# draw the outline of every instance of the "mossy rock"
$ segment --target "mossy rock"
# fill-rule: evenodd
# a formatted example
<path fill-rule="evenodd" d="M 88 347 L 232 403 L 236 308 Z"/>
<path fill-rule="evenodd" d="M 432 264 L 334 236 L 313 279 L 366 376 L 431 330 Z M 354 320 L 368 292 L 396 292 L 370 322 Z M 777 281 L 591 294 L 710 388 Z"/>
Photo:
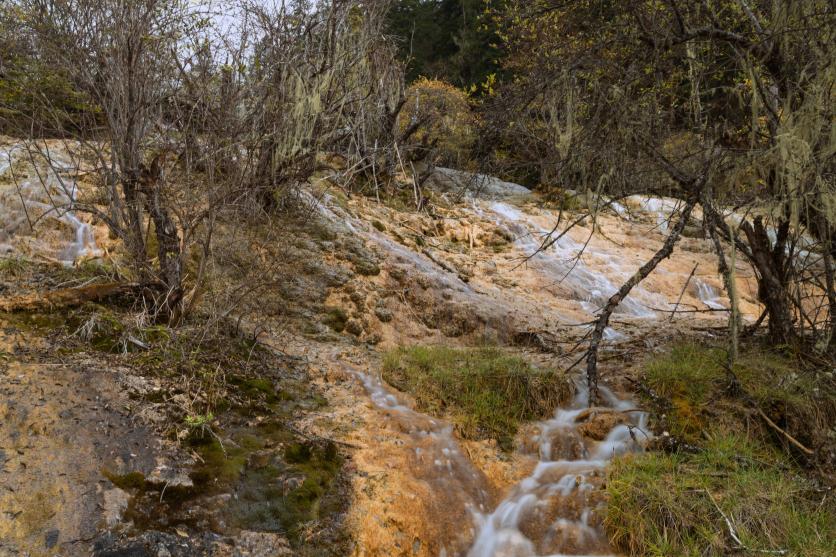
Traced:
<path fill-rule="evenodd" d="M 349 318 L 346 312 L 342 308 L 336 307 L 326 308 L 326 313 L 322 321 L 326 325 L 337 332 L 341 332 L 345 330 L 346 324 Z"/>

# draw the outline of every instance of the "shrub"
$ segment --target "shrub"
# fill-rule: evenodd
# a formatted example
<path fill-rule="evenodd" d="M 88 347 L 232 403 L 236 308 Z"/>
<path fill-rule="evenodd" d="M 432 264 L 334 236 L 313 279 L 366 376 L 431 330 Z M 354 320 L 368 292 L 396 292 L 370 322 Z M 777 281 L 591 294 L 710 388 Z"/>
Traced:
<path fill-rule="evenodd" d="M 401 135 L 414 126 L 418 126 L 408 138 L 408 143 L 414 150 L 430 155 L 432 164 L 462 168 L 469 167 L 470 156 L 476 137 L 476 119 L 471 109 L 468 98 L 465 92 L 443 81 L 420 78 L 409 87 L 406 93 L 406 103 L 399 115 L 398 125 Z"/>

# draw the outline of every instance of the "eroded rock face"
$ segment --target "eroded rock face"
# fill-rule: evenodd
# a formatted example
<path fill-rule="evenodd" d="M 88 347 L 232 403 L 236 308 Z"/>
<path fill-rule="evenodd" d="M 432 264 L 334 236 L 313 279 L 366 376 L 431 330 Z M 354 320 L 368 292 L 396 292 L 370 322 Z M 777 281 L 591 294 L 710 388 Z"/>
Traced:
<path fill-rule="evenodd" d="M 294 555 L 287 540 L 282 536 L 278 534 L 263 532 L 242 532 L 237 538 L 231 554 L 232 557 L 280 557 Z"/>
<path fill-rule="evenodd" d="M 347 202 L 352 212 L 324 205 L 320 215 L 334 224 L 318 245 L 336 252 L 340 265 L 307 261 L 302 274 L 326 273 L 328 292 L 314 298 L 323 311 L 305 309 L 342 352 L 357 350 L 354 366 L 371 376 L 377 364 L 373 353 L 358 350 L 360 343 L 388 346 L 421 342 L 472 343 L 486 339 L 513 342 L 551 356 L 572 347 L 602 300 L 662 244 L 664 233 L 657 217 L 639 203 L 629 219 L 607 213 L 570 231 L 564 239 L 541 255 L 528 259 L 557 221 L 557 212 L 517 198 L 531 193 L 519 186 L 488 179 L 482 192 L 493 198 L 514 198 L 514 203 L 473 199 L 448 209 L 444 217 L 422 214 L 404 214 L 357 199 Z M 486 520 L 519 480 L 533 475 L 545 444 L 552 455 L 579 461 L 589 448 L 617 448 L 630 442 L 623 434 L 626 415 L 604 412 L 588 416 L 578 424 L 523 429 L 519 453 L 504 456 L 490 443 L 461 443 L 428 417 L 403 420 L 402 398 L 388 405 L 387 395 L 359 382 L 356 372 L 326 357 L 333 346 L 291 336 L 280 340 L 282 350 L 321 367 L 317 381 L 326 389 L 331 406 L 302 418 L 304 430 L 339 438 L 351 459 L 347 466 L 351 473 L 349 520 L 356 556 L 433 556 L 465 552 L 478 533 L 474 509 Z M 144 451 L 123 450 L 139 429 L 114 408 L 93 402 L 111 383 L 88 370 L 55 370 L 24 365 L 11 371 L 9 387 L 0 386 L 0 394 L 15 404 L 0 399 L 0 434 L 22 441 L 23 455 L 2 447 L 0 467 L 20 471 L 22 463 L 37 481 L 16 483 L 14 495 L 0 493 L 0 502 L 17 509 L 14 522 L 0 517 L 0 554 L 6 545 L 16 551 L 62 546 L 70 540 L 93 535 L 85 525 L 102 523 L 118 532 L 127 527 L 125 491 L 113 488 L 90 498 L 78 486 L 101 480 L 98 464 L 105 461 L 118 473 L 141 470 L 144 481 L 179 492 L 193 489 L 192 480 L 177 463 L 160 462 Z M 710 247 L 700 238 L 687 238 L 619 314 L 617 328 L 606 339 L 613 342 L 665 314 L 680 293 L 695 262 L 700 262 L 700 272 L 681 300 L 683 307 L 721 306 Z M 210 512 L 200 516 L 204 535 L 177 534 L 177 524 L 165 524 L 172 532 L 147 531 L 127 539 L 104 536 L 97 545 L 97 555 L 291 555 L 286 539 L 277 533 L 248 531 L 220 537 L 208 524 L 224 515 Z M 602 479 L 598 468 L 584 472 L 581 480 L 571 478 L 572 467 L 551 466 L 544 478 L 567 489 L 593 489 Z M 152 379 L 116 376 L 108 401 L 128 393 L 145 397 L 160 389 Z M 250 453 L 242 467 L 260 473 L 279 463 L 274 446 Z M 556 517 L 568 506 L 573 523 L 583 522 L 583 508 L 572 499 L 552 500 L 543 516 Z M 514 533 L 535 541 L 548 527 L 544 520 L 512 524 Z M 309 474 L 298 473 L 282 478 L 281 493 L 289 493 L 304 487 Z M 233 494 L 207 495 L 201 502 L 208 510 L 229 506 Z M 304 287 L 287 282 L 287 297 L 312 306 Z M 150 418 L 151 404 L 132 417 L 147 423 L 165 423 L 165 415 Z M 63 492 L 79 496 L 79 507 L 55 498 Z M 110 425 L 108 433 L 85 438 L 102 421 Z M 247 493 L 263 492 L 267 482 L 252 480 Z M 740 268 L 741 292 L 748 294 L 747 269 Z M 56 459 L 30 458 L 28 445 Z M 72 469 L 79 477 L 66 478 L 54 471 Z M 39 395 L 52 402 L 38 406 Z M 103 500 L 104 514 L 93 507 Z M 744 300 L 744 313 L 755 306 Z M 583 245 L 586 254 L 575 259 Z M 71 392 L 81 382 L 85 389 Z M 375 394 L 387 404 L 375 403 Z"/>
<path fill-rule="evenodd" d="M 128 507 L 130 496 L 127 492 L 119 488 L 114 488 L 104 491 L 102 499 L 103 512 L 105 525 L 108 528 L 114 528 L 122 521 L 124 514 Z"/>

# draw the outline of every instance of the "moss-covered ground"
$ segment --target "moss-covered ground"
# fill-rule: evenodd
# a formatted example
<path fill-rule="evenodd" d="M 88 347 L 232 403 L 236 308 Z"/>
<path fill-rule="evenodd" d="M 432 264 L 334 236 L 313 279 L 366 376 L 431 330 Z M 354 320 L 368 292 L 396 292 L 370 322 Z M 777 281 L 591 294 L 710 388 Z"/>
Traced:
<path fill-rule="evenodd" d="M 571 393 L 571 387 L 565 375 L 553 369 L 538 369 L 521 357 L 495 347 L 460 349 L 438 346 L 417 346 L 392 350 L 385 355 L 383 363 L 383 377 L 391 385 L 413 396 L 420 411 L 450 419 L 464 438 L 477 439 L 494 438 L 504 450 L 512 448 L 514 435 L 522 422 L 548 417 Z"/>

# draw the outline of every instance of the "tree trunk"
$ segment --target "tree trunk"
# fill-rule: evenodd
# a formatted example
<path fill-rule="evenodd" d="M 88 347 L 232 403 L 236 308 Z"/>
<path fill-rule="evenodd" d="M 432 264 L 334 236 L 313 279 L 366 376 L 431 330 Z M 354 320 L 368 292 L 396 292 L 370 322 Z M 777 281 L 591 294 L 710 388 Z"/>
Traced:
<path fill-rule="evenodd" d="M 160 181 L 162 177 L 162 155 L 158 155 L 153 161 L 150 169 L 143 169 L 140 181 L 140 188 L 143 194 L 145 207 L 154 225 L 159 264 L 159 277 L 167 290 L 162 301 L 157 304 L 157 309 L 162 311 L 172 322 L 179 320 L 181 303 L 183 298 L 182 271 L 180 239 L 177 228 L 170 216 L 169 211 L 160 195 Z"/>
<path fill-rule="evenodd" d="M 734 366 L 738 356 L 738 349 L 740 322 L 739 302 L 735 277 L 736 248 L 734 240 L 736 235 L 728 224 L 717 218 L 717 213 L 711 206 L 712 192 L 709 190 L 704 192 L 702 203 L 704 210 L 704 223 L 706 231 L 714 246 L 718 259 L 718 270 L 723 278 L 724 286 L 727 293 L 730 305 L 729 324 L 729 346 L 726 370 L 728 381 L 728 389 L 730 393 L 738 395 L 741 391 L 741 387 L 734 371 Z M 724 227 L 727 235 L 731 240 L 731 265 L 727 262 L 724 249 L 717 231 L 717 227 Z"/>
<path fill-rule="evenodd" d="M 140 200 L 138 178 L 126 174 L 122 180 L 122 190 L 125 202 L 124 221 L 122 225 L 126 232 L 126 243 L 138 275 L 139 282 L 150 280 L 150 276 L 143 227 L 143 221 Z"/>
<path fill-rule="evenodd" d="M 796 338 L 787 284 L 785 247 L 785 240 L 789 225 L 788 221 L 783 221 L 779 226 L 776 245 L 771 247 L 771 241 L 764 225 L 762 217 L 756 217 L 752 223 L 745 221 L 741 227 L 745 234 L 751 251 L 751 260 L 759 274 L 758 287 L 758 298 L 766 307 L 768 318 L 769 335 L 772 343 L 785 345 L 794 343 Z"/>

